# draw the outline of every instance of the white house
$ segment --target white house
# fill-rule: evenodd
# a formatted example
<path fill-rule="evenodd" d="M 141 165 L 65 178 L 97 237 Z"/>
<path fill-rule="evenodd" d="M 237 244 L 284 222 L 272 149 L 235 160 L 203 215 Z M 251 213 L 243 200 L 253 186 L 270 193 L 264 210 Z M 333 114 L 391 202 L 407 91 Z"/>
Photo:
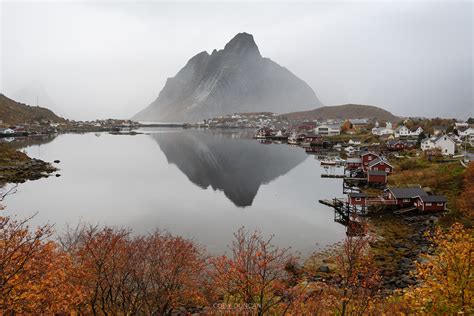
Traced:
<path fill-rule="evenodd" d="M 323 124 L 316 126 L 314 129 L 314 133 L 318 135 L 326 135 L 330 136 L 335 135 L 340 135 L 340 131 L 341 127 L 339 124 Z"/>
<path fill-rule="evenodd" d="M 464 138 L 474 134 L 474 128 L 470 127 L 461 131 L 461 128 L 458 132 L 459 137 L 463 139 Z"/>
<path fill-rule="evenodd" d="M 456 129 L 460 130 L 458 129 L 468 128 L 469 126 L 470 125 L 466 122 L 455 122 L 455 129 Z"/>
<path fill-rule="evenodd" d="M 440 135 L 442 136 L 428 138 L 424 139 L 421 143 L 421 149 L 424 151 L 431 150 L 436 148 L 440 149 L 442 154 L 445 155 L 453 155 L 455 151 L 455 143 L 449 136 L 445 135 Z"/>
<path fill-rule="evenodd" d="M 400 125 L 395 131 L 395 137 L 418 137 L 423 131 L 423 129 L 421 127 L 411 130 L 407 127 L 403 125 Z"/>
<path fill-rule="evenodd" d="M 360 145 L 361 143 L 361 141 L 359 140 L 354 140 L 350 139 L 348 142 L 348 144 L 353 145 Z"/>
<path fill-rule="evenodd" d="M 387 122 L 385 127 L 378 127 L 376 123 L 376 125 L 377 126 L 372 129 L 372 134 L 375 135 L 379 136 L 388 135 L 392 135 L 394 134 L 394 130 L 392 128 L 392 123 L 388 122 Z"/>
<path fill-rule="evenodd" d="M 12 129 L 8 128 L 1 128 L 0 131 L 0 135 L 10 135 L 15 133 L 16 132 Z"/>

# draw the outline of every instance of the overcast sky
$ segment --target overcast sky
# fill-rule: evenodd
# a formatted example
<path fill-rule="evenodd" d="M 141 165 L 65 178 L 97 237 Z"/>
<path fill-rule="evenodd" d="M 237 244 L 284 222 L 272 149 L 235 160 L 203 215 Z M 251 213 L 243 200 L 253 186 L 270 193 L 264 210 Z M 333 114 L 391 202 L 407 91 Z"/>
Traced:
<path fill-rule="evenodd" d="M 261 53 L 287 68 L 308 83 L 325 105 L 355 103 L 376 105 L 402 116 L 435 116 L 463 118 L 474 115 L 473 80 L 473 1 L 371 1 L 279 3 L 265 2 L 254 4 L 247 2 L 202 3 L 130 2 L 90 2 L 1 2 L 0 92 L 21 101 L 36 104 L 36 95 L 40 105 L 49 107 L 71 119 L 129 118 L 156 98 L 168 77 L 174 76 L 190 57 L 204 50 L 221 49 L 236 33 L 244 31 L 253 34 Z"/>

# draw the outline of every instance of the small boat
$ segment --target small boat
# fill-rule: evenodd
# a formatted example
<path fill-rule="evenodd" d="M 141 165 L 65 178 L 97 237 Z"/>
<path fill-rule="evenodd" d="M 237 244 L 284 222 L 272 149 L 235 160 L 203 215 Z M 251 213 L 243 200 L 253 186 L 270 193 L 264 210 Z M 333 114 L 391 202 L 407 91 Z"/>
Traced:
<path fill-rule="evenodd" d="M 336 165 L 336 161 L 327 159 L 323 160 L 321 160 L 321 165 L 324 166 L 334 166 Z"/>

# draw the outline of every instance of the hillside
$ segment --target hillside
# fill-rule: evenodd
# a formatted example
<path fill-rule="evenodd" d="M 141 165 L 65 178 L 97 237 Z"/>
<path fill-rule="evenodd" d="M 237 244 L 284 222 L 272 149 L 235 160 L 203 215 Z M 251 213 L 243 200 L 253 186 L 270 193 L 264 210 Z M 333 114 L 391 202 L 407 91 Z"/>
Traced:
<path fill-rule="evenodd" d="M 211 55 L 204 51 L 192 57 L 184 67 L 173 78 L 169 78 L 156 100 L 143 110 L 134 116 L 133 120 L 144 121 L 173 122 L 194 122 L 226 114 L 246 112 L 274 112 L 283 113 L 291 111 L 312 109 L 322 104 L 310 86 L 287 69 L 279 65 L 270 59 L 262 57 L 252 35 L 245 33 L 239 33 L 221 50 L 214 50 Z"/>
<path fill-rule="evenodd" d="M 345 104 L 347 105 L 327 106 L 308 111 L 294 112 L 283 114 L 281 115 L 292 121 L 312 120 L 341 119 L 350 119 L 367 118 L 380 121 L 398 122 L 401 118 L 394 115 L 390 112 L 375 106 L 352 104 Z"/>
<path fill-rule="evenodd" d="M 34 106 L 30 106 L 25 104 L 19 103 L 9 98 L 2 94 L 0 94 L 0 119 L 4 125 L 11 125 L 23 123 L 31 123 L 35 121 L 47 120 L 52 122 L 61 123 L 66 120 L 58 116 L 53 112 L 46 108 Z"/>

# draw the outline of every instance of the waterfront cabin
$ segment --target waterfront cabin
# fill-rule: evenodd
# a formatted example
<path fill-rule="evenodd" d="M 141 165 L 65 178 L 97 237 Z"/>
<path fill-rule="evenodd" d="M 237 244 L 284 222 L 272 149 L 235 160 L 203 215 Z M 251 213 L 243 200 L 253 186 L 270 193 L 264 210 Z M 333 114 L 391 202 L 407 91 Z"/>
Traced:
<path fill-rule="evenodd" d="M 377 159 L 378 157 L 379 159 L 379 155 L 376 154 L 372 152 L 366 152 L 362 154 L 361 153 L 362 167 L 364 171 L 367 170 L 368 164 L 372 161 Z"/>
<path fill-rule="evenodd" d="M 309 134 L 305 136 L 304 143 L 308 144 L 312 146 L 319 146 L 323 145 L 323 139 L 321 135 Z"/>
<path fill-rule="evenodd" d="M 399 140 L 391 140 L 387 142 L 387 149 L 391 151 L 401 151 L 406 150 L 413 149 L 416 147 L 416 143 L 414 142 L 405 141 L 401 140 L 397 139 Z"/>
<path fill-rule="evenodd" d="M 263 139 L 270 138 L 272 136 L 273 132 L 274 131 L 270 128 L 266 127 L 263 127 L 257 130 L 256 138 Z"/>
<path fill-rule="evenodd" d="M 406 207 L 413 206 L 416 198 L 422 196 L 424 197 L 428 195 L 421 187 L 406 187 L 404 188 L 389 188 L 385 189 L 384 194 L 384 198 L 387 200 L 391 200 L 395 201 L 395 204 L 401 207 Z"/>
<path fill-rule="evenodd" d="M 360 169 L 362 165 L 362 159 L 358 157 L 353 157 L 355 158 L 347 158 L 346 167 L 347 168 L 345 169 L 352 170 Z"/>
<path fill-rule="evenodd" d="M 370 183 L 375 184 L 386 184 L 387 182 L 387 172 L 386 172 L 383 170 L 368 170 L 367 173 L 367 181 L 370 185 Z"/>
<path fill-rule="evenodd" d="M 394 168 L 393 167 L 393 166 L 388 163 L 388 161 L 383 158 L 378 158 L 368 163 L 366 170 L 373 170 L 384 171 L 388 174 L 392 173 Z"/>
<path fill-rule="evenodd" d="M 349 204 L 354 205 L 360 205 L 365 206 L 366 202 L 367 196 L 366 194 L 361 192 L 362 193 L 350 193 L 348 194 Z"/>
<path fill-rule="evenodd" d="M 436 212 L 445 211 L 447 199 L 442 195 L 420 195 L 422 196 L 417 196 L 416 195 L 414 204 L 416 208 L 422 211 Z"/>

